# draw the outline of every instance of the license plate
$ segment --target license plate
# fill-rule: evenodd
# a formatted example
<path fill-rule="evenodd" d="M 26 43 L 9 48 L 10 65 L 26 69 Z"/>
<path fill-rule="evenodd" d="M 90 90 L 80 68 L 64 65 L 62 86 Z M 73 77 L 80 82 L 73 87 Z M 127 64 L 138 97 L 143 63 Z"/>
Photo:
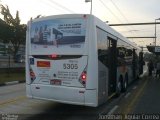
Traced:
<path fill-rule="evenodd" d="M 55 80 L 50 80 L 50 84 L 53 85 L 61 85 L 61 80 L 53 79 Z"/>

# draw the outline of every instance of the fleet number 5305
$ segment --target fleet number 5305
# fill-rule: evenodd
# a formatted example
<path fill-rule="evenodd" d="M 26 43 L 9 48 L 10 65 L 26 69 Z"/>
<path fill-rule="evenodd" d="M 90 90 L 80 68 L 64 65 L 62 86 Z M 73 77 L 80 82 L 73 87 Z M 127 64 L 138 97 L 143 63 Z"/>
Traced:
<path fill-rule="evenodd" d="M 78 69 L 78 64 L 68 64 L 64 63 L 63 66 L 64 69 Z"/>

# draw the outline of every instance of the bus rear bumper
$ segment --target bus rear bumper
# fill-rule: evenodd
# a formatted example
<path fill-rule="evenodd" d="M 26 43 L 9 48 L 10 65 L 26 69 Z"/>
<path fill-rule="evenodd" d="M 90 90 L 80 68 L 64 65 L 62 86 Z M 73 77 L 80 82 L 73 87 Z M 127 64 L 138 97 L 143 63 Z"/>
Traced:
<path fill-rule="evenodd" d="M 79 105 L 90 106 L 95 107 L 97 106 L 96 95 L 96 90 L 87 90 L 84 88 L 69 87 L 61 86 L 41 85 L 43 84 L 33 84 L 29 85 L 26 85 L 27 91 L 27 97 L 32 98 L 46 100 L 58 102 L 63 103 Z"/>

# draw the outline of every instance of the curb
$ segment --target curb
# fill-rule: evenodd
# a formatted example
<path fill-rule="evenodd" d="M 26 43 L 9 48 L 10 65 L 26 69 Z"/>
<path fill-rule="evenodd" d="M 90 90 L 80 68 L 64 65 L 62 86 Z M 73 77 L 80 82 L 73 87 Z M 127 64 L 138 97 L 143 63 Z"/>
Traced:
<path fill-rule="evenodd" d="M 14 81 L 10 82 L 0 83 L 0 86 L 12 85 L 20 83 L 24 83 L 25 81 L 26 80 L 22 81 Z"/>

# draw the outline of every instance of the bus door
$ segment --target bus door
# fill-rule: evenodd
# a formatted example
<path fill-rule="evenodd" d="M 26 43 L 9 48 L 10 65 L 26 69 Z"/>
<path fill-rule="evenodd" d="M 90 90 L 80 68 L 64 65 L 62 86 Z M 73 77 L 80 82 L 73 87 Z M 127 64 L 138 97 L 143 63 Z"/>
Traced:
<path fill-rule="evenodd" d="M 108 65 L 109 69 L 109 74 L 108 89 L 108 94 L 109 96 L 116 92 L 116 86 L 117 72 L 117 51 L 116 49 L 117 45 L 117 41 L 115 39 L 108 37 L 109 43 L 109 49 L 108 47 L 109 53 L 109 57 L 108 61 L 109 59 L 108 63 L 109 67 Z"/>

